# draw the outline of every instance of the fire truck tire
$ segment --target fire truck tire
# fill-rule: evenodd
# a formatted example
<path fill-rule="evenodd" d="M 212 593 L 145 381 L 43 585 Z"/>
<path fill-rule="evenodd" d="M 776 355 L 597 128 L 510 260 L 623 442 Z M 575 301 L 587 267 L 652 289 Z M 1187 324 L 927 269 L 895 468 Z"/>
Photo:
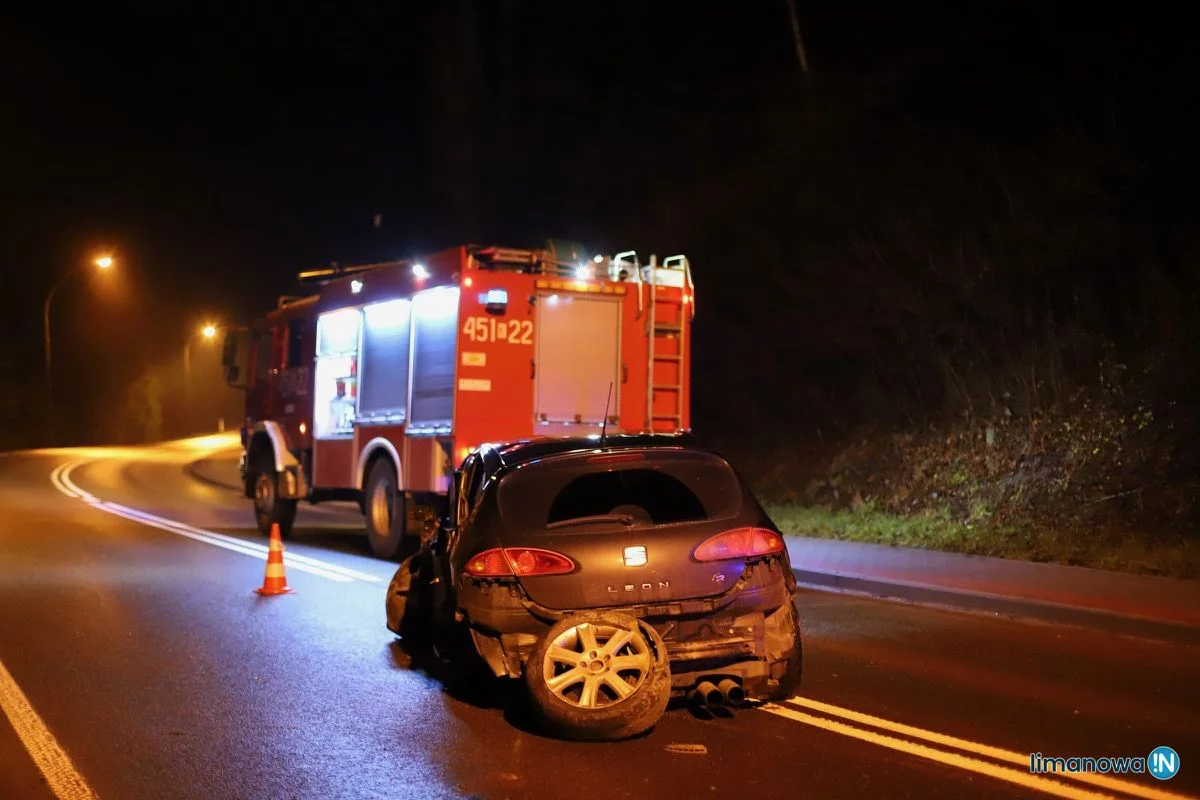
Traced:
<path fill-rule="evenodd" d="M 364 494 L 365 515 L 368 537 L 373 553 L 379 558 L 394 560 L 399 555 L 403 543 L 406 525 L 406 508 L 404 494 L 400 492 L 395 468 L 387 458 L 379 458 L 370 469 Z"/>
<path fill-rule="evenodd" d="M 281 537 L 289 537 L 293 528 L 297 506 L 297 501 L 293 499 L 283 499 L 279 497 L 279 477 L 270 459 L 260 459 L 255 463 L 252 476 L 253 482 L 252 487 L 256 520 L 258 528 L 263 535 L 269 535 L 273 525 L 278 524 Z"/>

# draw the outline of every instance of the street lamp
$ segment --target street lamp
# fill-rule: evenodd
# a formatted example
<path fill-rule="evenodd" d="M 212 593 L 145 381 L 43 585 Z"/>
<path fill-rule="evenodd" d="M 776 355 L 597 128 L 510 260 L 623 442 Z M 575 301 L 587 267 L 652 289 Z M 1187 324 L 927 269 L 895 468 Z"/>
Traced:
<path fill-rule="evenodd" d="M 50 427 L 50 439 L 54 439 L 53 381 L 52 364 L 50 310 L 53 298 L 68 278 L 80 272 L 86 265 L 80 264 L 64 273 L 52 287 L 47 295 L 44 304 L 44 343 L 45 375 L 47 395 L 47 409 L 49 413 Z M 95 258 L 92 264 L 101 270 L 106 270 L 113 266 L 115 262 L 112 256 L 104 255 Z"/>
<path fill-rule="evenodd" d="M 188 336 L 183 347 L 183 365 L 184 371 L 185 393 L 188 414 L 190 415 L 192 403 L 192 389 L 191 366 L 190 347 L 193 340 L 198 336 L 208 341 L 215 339 L 219 329 L 214 323 L 207 323 L 194 333 Z"/>

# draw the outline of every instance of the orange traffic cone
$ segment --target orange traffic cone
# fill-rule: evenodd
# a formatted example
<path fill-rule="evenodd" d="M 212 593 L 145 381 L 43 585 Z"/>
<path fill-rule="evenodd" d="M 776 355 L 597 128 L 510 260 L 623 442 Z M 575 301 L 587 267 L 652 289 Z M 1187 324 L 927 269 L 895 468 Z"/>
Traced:
<path fill-rule="evenodd" d="M 284 594 L 292 591 L 287 584 L 283 559 L 283 547 L 278 524 L 272 524 L 269 543 L 269 551 L 266 565 L 263 586 L 255 590 L 259 595 L 270 596 Z"/>

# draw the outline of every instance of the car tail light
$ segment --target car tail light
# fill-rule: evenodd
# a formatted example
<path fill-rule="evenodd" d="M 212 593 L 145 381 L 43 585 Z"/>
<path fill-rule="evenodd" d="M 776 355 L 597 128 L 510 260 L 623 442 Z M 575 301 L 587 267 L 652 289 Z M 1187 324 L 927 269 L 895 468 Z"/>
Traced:
<path fill-rule="evenodd" d="M 500 548 L 494 548 L 480 553 L 471 558 L 465 567 L 467 574 L 477 577 L 492 577 L 512 575 L 512 569 Z"/>
<path fill-rule="evenodd" d="M 693 555 L 697 561 L 713 561 L 740 558 L 763 556 L 781 552 L 786 548 L 781 536 L 772 530 L 755 527 L 744 527 L 723 532 L 709 538 L 696 548 Z"/>
<path fill-rule="evenodd" d="M 555 552 L 538 548 L 513 547 L 515 548 L 494 548 L 483 551 L 470 559 L 464 568 L 467 574 L 481 578 L 487 577 L 536 576 L 572 573 L 577 566 L 570 558 Z"/>

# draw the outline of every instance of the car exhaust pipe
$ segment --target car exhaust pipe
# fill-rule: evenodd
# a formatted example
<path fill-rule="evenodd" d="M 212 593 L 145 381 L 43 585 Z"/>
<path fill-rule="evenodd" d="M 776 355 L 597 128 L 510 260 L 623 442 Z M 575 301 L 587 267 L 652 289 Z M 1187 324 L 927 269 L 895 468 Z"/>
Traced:
<path fill-rule="evenodd" d="M 708 681 L 703 681 L 695 688 L 691 694 L 693 701 L 712 707 L 716 707 L 724 704 L 724 696 L 718 687 Z"/>
<path fill-rule="evenodd" d="M 726 678 L 719 683 L 717 688 L 725 698 L 728 703 L 732 705 L 742 705 L 746 698 L 744 690 L 737 682 L 732 679 Z"/>

